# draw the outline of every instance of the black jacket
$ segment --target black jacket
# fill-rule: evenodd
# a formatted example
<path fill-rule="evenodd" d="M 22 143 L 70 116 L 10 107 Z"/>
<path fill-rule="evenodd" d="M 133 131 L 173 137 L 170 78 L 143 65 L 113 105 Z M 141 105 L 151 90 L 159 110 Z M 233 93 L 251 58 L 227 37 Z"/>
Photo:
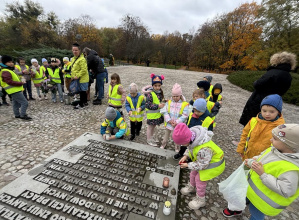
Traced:
<path fill-rule="evenodd" d="M 104 65 L 97 53 L 96 51 L 92 50 L 91 50 L 87 56 L 87 62 L 88 70 L 92 70 L 92 73 L 95 75 L 99 73 L 103 73 L 105 71 L 104 69 Z"/>
<path fill-rule="evenodd" d="M 271 94 L 277 94 L 283 96 L 287 92 L 291 85 L 292 78 L 290 73 L 291 69 L 291 64 L 280 64 L 275 67 L 272 66 L 268 68 L 266 73 L 259 79 L 253 83 L 254 89 L 255 89 L 248 100 L 243 110 L 239 123 L 245 126 L 251 118 L 256 116 L 260 111 L 260 104 L 263 99 L 267 96 Z"/>

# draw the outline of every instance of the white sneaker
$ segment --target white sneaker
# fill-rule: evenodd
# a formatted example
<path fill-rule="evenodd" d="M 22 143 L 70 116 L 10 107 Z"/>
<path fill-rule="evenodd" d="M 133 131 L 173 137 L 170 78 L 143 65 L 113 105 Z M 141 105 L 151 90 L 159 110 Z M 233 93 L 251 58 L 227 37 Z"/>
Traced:
<path fill-rule="evenodd" d="M 188 204 L 189 208 L 194 209 L 192 210 L 196 210 L 200 208 L 205 206 L 206 205 L 205 198 L 206 197 L 199 197 L 197 194 L 196 197 L 193 198 L 192 201 L 191 200 Z"/>
<path fill-rule="evenodd" d="M 38 97 L 38 100 L 41 101 L 43 99 L 40 97 Z"/>
<path fill-rule="evenodd" d="M 62 103 L 65 101 L 61 100 L 59 101 Z"/>
<path fill-rule="evenodd" d="M 44 95 L 44 99 L 47 100 L 48 99 L 46 95 Z"/>
<path fill-rule="evenodd" d="M 147 144 L 152 146 L 157 147 L 158 145 L 152 140 L 154 139 L 151 139 L 147 141 Z"/>
<path fill-rule="evenodd" d="M 196 191 L 195 187 L 190 184 L 190 182 L 188 182 L 188 184 L 180 190 L 181 194 L 184 195 L 189 195 L 191 193 L 197 192 Z"/>

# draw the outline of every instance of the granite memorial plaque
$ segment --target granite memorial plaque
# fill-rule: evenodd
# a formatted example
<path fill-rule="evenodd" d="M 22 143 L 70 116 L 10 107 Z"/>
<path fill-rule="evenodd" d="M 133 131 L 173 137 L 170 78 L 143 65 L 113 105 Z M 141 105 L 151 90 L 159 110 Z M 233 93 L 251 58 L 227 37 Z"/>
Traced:
<path fill-rule="evenodd" d="M 180 168 L 172 158 L 176 152 L 122 140 L 105 141 L 99 134 L 86 133 L 81 136 L 48 158 L 43 162 L 8 185 L 0 189 L 0 219 L 19 220 L 41 219 L 54 220 L 69 220 L 73 219 L 102 220 L 115 219 L 120 220 L 175 219 L 175 215 Z M 171 215 L 163 215 L 163 209 L 165 201 L 171 201 Z M 169 187 L 163 187 L 163 180 L 168 178 Z"/>

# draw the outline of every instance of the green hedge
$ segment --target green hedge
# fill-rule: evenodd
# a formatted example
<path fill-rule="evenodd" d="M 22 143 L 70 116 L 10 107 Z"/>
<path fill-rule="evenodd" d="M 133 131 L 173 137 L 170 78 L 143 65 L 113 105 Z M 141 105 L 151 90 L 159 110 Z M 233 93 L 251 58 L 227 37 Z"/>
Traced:
<path fill-rule="evenodd" d="M 266 71 L 238 71 L 229 75 L 227 78 L 231 83 L 249 91 L 253 91 L 254 90 L 253 85 L 254 81 L 255 81 L 261 77 L 265 72 Z M 295 73 L 291 73 L 293 80 L 290 88 L 287 92 L 283 97 L 284 102 L 292 104 L 299 106 L 299 75 Z"/>

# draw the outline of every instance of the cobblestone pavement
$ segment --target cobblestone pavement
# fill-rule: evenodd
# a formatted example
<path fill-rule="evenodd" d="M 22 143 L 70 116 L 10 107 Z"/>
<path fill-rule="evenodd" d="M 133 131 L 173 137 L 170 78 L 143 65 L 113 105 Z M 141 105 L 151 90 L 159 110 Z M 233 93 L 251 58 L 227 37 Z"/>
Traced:
<path fill-rule="evenodd" d="M 100 133 L 100 125 L 104 118 L 104 111 L 106 107 L 106 99 L 103 106 L 94 106 L 91 104 L 86 108 L 82 110 L 73 110 L 73 106 L 68 106 L 61 103 L 53 103 L 48 95 L 49 100 L 35 101 L 30 101 L 27 113 L 34 119 L 29 122 L 14 118 L 12 111 L 12 107 L 2 106 L 0 108 L 0 188 L 9 183 L 58 150 L 72 141 L 85 132 L 89 132 Z M 212 84 L 221 83 L 223 87 L 223 94 L 224 98 L 223 105 L 216 119 L 217 125 L 213 139 L 225 152 L 226 166 L 225 172 L 219 177 L 208 182 L 206 195 L 207 201 L 206 207 L 195 211 L 189 209 L 187 203 L 193 198 L 179 195 L 177 210 L 177 219 L 198 219 L 202 220 L 213 219 L 224 219 L 221 213 L 227 204 L 219 193 L 217 183 L 223 180 L 227 177 L 241 164 L 241 160 L 235 151 L 235 147 L 231 143 L 232 140 L 238 140 L 242 131 L 242 127 L 238 122 L 241 113 L 250 93 L 228 82 L 225 75 L 186 71 L 182 70 L 172 70 L 153 68 L 130 66 L 125 66 L 121 67 L 109 67 L 109 76 L 113 73 L 118 73 L 121 78 L 122 84 L 126 89 L 131 82 L 135 82 L 139 87 L 139 91 L 143 86 L 151 84 L 150 73 L 163 74 L 165 77 L 163 84 L 164 95 L 170 98 L 172 85 L 177 82 L 182 86 L 184 94 L 189 101 L 192 95 L 192 91 L 196 88 L 196 83 L 206 75 L 212 75 L 213 79 Z M 299 201 L 298 199 L 278 216 L 274 218 L 266 217 L 266 219 L 299 219 Z M 299 123 L 299 107 L 292 105 L 284 104 L 283 109 L 283 113 L 287 123 Z M 144 120 L 141 136 L 136 139 L 135 142 L 146 144 L 146 124 Z M 183 187 L 188 181 L 189 177 L 187 170 L 182 170 L 179 188 Z M 163 128 L 161 126 L 156 132 L 161 142 L 164 133 Z M 250 215 L 247 208 L 245 214 L 234 219 L 248 219 Z M 167 148 L 173 150 L 173 142 L 169 141 Z M 105 90 L 106 92 L 109 84 L 105 84 Z M 91 90 L 92 97 L 94 93 L 94 89 Z M 128 118 L 126 112 L 124 117 Z"/>

